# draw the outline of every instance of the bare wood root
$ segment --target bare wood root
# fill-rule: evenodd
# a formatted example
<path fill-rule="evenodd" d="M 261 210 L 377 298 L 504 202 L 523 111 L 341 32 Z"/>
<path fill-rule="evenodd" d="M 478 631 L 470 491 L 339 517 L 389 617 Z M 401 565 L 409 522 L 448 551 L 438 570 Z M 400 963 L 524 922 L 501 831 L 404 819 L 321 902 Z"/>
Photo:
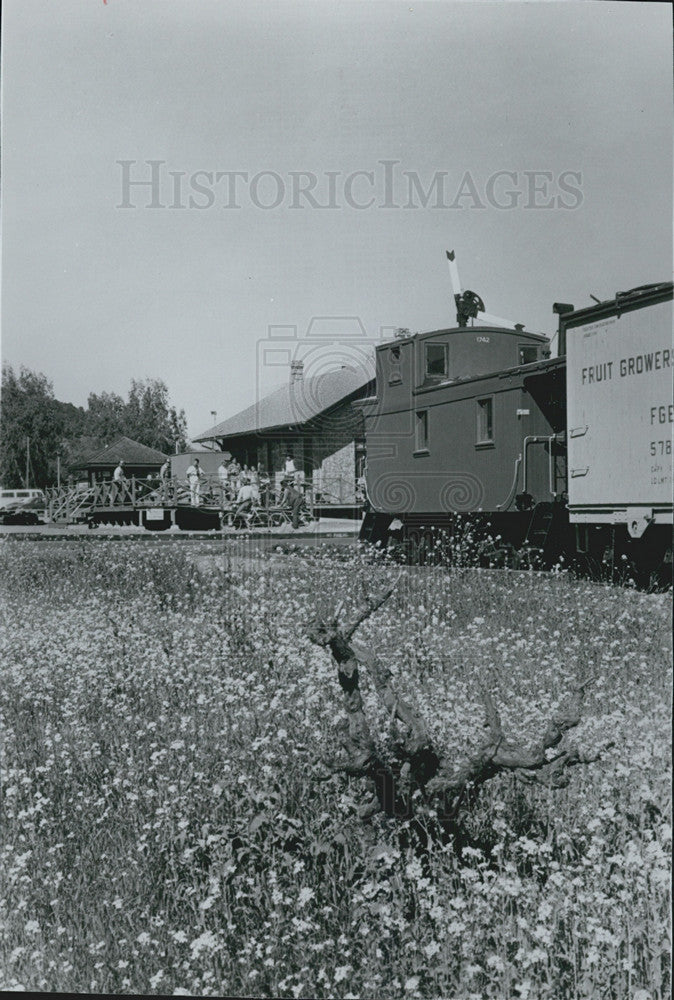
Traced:
<path fill-rule="evenodd" d="M 357 628 L 386 602 L 395 589 L 397 582 L 375 597 L 369 597 L 352 622 L 340 627 L 337 614 L 333 620 L 313 620 L 307 630 L 307 636 L 316 644 L 329 648 L 336 663 L 347 719 L 341 740 L 345 756 L 343 761 L 329 764 L 334 770 L 369 779 L 374 788 L 374 797 L 361 808 L 360 815 L 364 819 L 381 810 L 390 815 L 409 817 L 414 814 L 413 796 L 420 792 L 420 808 L 433 807 L 446 819 L 453 820 L 480 786 L 501 772 L 513 772 L 520 781 L 558 788 L 568 785 L 570 767 L 596 761 L 600 754 L 584 754 L 571 745 L 551 757 L 548 752 L 559 746 L 566 732 L 578 726 L 581 716 L 584 690 L 593 678 L 588 678 L 577 686 L 566 705 L 547 725 L 540 737 L 527 747 L 509 741 L 504 734 L 501 718 L 488 689 L 483 685 L 480 691 L 485 710 L 485 726 L 489 736 L 474 753 L 459 761 L 442 760 L 433 747 L 425 724 L 409 703 L 398 695 L 393 687 L 391 671 L 379 658 L 372 647 L 351 639 Z M 365 668 L 381 701 L 392 719 L 402 723 L 403 739 L 395 744 L 393 758 L 383 759 L 369 730 L 360 689 L 359 665 Z"/>

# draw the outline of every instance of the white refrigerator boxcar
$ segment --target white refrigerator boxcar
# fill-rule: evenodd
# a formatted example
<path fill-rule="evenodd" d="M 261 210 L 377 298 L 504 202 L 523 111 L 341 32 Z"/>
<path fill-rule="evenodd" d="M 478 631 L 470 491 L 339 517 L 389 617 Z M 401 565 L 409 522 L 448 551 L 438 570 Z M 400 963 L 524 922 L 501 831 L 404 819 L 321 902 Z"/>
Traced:
<path fill-rule="evenodd" d="M 674 410 L 672 391 L 673 330 L 671 282 L 633 290 L 612 300 L 575 313 L 566 327 L 567 381 L 568 503 L 571 523 L 624 524 L 631 538 L 640 538 L 651 524 L 672 524 L 672 437 Z"/>

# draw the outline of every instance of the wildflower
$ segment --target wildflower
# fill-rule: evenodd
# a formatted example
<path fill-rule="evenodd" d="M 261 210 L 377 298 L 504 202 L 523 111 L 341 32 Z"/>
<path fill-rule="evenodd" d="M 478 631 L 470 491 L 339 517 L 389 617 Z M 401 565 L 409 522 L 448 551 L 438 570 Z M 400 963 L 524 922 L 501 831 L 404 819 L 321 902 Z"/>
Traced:
<path fill-rule="evenodd" d="M 191 942 L 190 947 L 194 958 L 198 956 L 204 951 L 213 950 L 219 948 L 219 941 L 211 931 L 206 931 Z"/>

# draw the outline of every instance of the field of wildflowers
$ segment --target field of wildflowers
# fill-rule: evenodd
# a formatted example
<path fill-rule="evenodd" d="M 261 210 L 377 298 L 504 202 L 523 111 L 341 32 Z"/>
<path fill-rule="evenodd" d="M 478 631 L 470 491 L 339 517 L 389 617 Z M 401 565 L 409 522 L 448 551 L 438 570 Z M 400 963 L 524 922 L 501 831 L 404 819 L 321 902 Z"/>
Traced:
<path fill-rule="evenodd" d="M 663 1000 L 669 993 L 671 593 L 649 594 L 576 580 L 565 574 L 409 567 L 391 600 L 360 629 L 391 667 L 397 688 L 425 718 L 437 746 L 463 755 L 480 741 L 483 718 L 477 683 L 489 683 L 508 731 L 525 737 L 541 728 L 581 674 L 596 674 L 574 742 L 603 752 L 598 763 L 574 768 L 567 789 L 524 788 L 507 774 L 485 785 L 469 819 L 473 838 L 459 853 L 455 844 L 432 841 L 422 853 L 405 834 L 405 825 L 377 815 L 366 825 L 356 815 L 363 791 L 359 781 L 327 773 L 319 758 L 335 750 L 341 703 L 333 662 L 302 634 L 307 619 L 332 595 L 355 607 L 366 588 L 396 577 L 399 570 L 354 550 L 305 550 L 230 561 L 214 542 L 192 547 L 87 539 L 50 542 L 6 540 L 0 548 L 3 766 L 1 988 L 46 991 L 340 998 L 442 998 L 446 1000 Z M 366 688 L 366 707 L 384 735 L 389 720 Z"/>

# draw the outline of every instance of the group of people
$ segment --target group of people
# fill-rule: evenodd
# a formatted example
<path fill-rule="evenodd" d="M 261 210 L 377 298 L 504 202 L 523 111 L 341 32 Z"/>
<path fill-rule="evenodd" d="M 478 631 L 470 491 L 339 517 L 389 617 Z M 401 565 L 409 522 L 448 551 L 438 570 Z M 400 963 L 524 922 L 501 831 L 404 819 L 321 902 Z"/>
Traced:
<path fill-rule="evenodd" d="M 233 515 L 249 512 L 256 504 L 268 505 L 271 487 L 270 477 L 259 463 L 256 467 L 241 464 L 233 457 L 229 462 L 223 459 L 217 471 L 219 492 L 222 508 L 229 507 Z M 293 528 L 299 527 L 304 499 L 303 492 L 297 480 L 298 476 L 293 457 L 288 454 L 285 460 L 281 485 L 280 505 L 290 510 Z M 201 504 L 202 489 L 208 484 L 209 475 L 202 469 L 199 458 L 194 458 L 184 474 L 189 487 L 191 505 L 197 507 Z M 128 485 L 124 469 L 124 463 L 121 459 L 114 471 L 111 493 L 111 503 L 124 502 L 128 497 Z M 167 458 L 159 472 L 161 498 L 166 502 L 173 498 L 174 492 L 171 474 L 171 461 Z"/>

